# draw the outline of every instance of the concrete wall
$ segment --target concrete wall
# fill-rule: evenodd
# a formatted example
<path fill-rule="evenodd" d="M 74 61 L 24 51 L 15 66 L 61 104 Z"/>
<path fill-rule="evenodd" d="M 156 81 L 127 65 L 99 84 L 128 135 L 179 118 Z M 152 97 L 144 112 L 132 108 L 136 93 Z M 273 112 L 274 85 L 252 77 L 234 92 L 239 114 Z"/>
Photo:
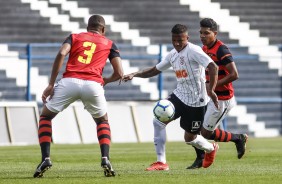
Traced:
<path fill-rule="evenodd" d="M 16 145 L 29 144 L 38 144 L 37 128 L 38 114 L 38 110 L 36 102 L 1 102 L 0 105 L 0 145 L 8 145 L 12 144 Z"/>
<path fill-rule="evenodd" d="M 153 116 L 152 109 L 154 105 L 154 102 L 108 102 L 108 110 L 109 122 L 111 127 L 112 139 L 112 143 L 139 142 L 153 142 L 153 126 L 152 122 Z M 37 104 L 34 102 L 5 102 L 7 103 L 0 102 L 0 145 L 38 144 L 37 130 L 38 114 Z M 96 125 L 89 113 L 85 110 L 81 102 L 76 102 L 59 114 L 53 119 L 53 142 L 56 144 L 77 144 L 82 143 L 87 144 L 94 143 L 98 143 L 96 131 Z M 183 141 L 184 131 L 179 126 L 179 120 L 169 123 L 167 130 L 167 141 Z"/>

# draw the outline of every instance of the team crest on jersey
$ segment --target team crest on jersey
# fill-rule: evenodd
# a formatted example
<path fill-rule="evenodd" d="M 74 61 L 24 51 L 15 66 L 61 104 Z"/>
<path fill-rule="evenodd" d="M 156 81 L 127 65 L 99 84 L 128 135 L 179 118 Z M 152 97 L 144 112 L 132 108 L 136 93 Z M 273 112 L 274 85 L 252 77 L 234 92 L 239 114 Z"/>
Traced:
<path fill-rule="evenodd" d="M 191 132 L 197 131 L 201 126 L 201 121 L 193 121 L 192 124 Z"/>

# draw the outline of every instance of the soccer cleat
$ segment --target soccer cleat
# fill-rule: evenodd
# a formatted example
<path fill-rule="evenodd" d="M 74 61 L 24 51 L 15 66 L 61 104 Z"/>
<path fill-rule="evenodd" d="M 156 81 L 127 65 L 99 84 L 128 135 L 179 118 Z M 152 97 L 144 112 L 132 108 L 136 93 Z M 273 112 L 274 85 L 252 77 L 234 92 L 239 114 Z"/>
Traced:
<path fill-rule="evenodd" d="M 205 153 L 205 155 L 202 166 L 205 168 L 207 168 L 214 162 L 217 150 L 219 149 L 219 145 L 217 143 L 213 143 L 214 149 L 213 151 L 209 153 Z"/>
<path fill-rule="evenodd" d="M 48 158 L 47 158 L 38 165 L 36 170 L 33 176 L 35 178 L 39 178 L 43 176 L 44 172 L 51 168 L 52 166 L 51 160 Z"/>
<path fill-rule="evenodd" d="M 168 164 L 161 162 L 157 161 L 159 162 L 155 162 L 150 165 L 151 166 L 145 169 L 147 171 L 164 170 L 169 170 L 169 168 Z"/>
<path fill-rule="evenodd" d="M 196 159 L 192 165 L 187 167 L 186 169 L 194 169 L 201 168 L 202 167 L 203 159 L 199 158 L 196 158 Z"/>
<path fill-rule="evenodd" d="M 106 157 L 103 157 L 101 162 L 101 166 L 104 170 L 104 175 L 107 177 L 111 177 L 116 175 L 115 171 L 114 171 L 110 162 Z"/>
<path fill-rule="evenodd" d="M 248 138 L 247 134 L 240 134 L 239 139 L 239 141 L 235 143 L 236 146 L 238 159 L 241 159 L 245 153 L 246 147 L 246 143 L 248 139 Z"/>

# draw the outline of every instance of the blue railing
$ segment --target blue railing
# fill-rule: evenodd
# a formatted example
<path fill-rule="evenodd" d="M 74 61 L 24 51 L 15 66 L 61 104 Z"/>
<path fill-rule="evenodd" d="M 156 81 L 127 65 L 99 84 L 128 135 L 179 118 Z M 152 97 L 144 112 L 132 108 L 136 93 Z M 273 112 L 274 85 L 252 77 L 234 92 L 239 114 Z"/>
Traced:
<path fill-rule="evenodd" d="M 26 48 L 26 54 L 20 54 L 19 57 L 21 59 L 27 59 L 27 88 L 26 99 L 27 101 L 31 101 L 32 100 L 30 88 L 31 84 L 30 85 L 31 78 L 30 80 L 31 75 L 32 59 L 53 59 L 56 57 L 54 56 L 38 55 L 34 55 L 32 52 L 33 47 L 40 47 L 44 48 L 53 47 L 59 47 L 62 45 L 58 43 L 33 43 L 27 44 L 9 43 L 8 45 L 12 47 L 21 48 Z"/>
<path fill-rule="evenodd" d="M 28 44 L 20 43 L 9 43 L 8 45 L 9 47 L 20 48 L 25 49 L 25 52 L 19 55 L 20 59 L 27 59 L 27 66 L 28 64 L 27 73 L 27 89 L 26 98 L 27 102 L 32 100 L 30 89 L 30 75 L 30 71 L 32 64 L 32 60 L 35 59 L 43 60 L 46 59 L 54 59 L 55 55 L 50 56 L 48 55 L 37 55 L 33 54 L 33 49 L 36 48 L 58 48 L 62 45 L 59 43 L 32 43 Z M 166 46 L 171 49 L 173 47 L 170 45 L 164 45 L 160 44 L 159 47 L 159 53 L 155 55 L 122 55 L 122 58 L 125 59 L 133 60 L 138 59 L 149 59 L 161 61 L 163 53 L 162 52 L 164 46 Z M 239 102 L 246 103 L 244 102 L 251 103 L 282 103 L 282 98 L 277 97 L 269 98 L 263 98 L 259 97 L 259 98 L 254 97 L 250 98 L 250 97 L 246 98 L 242 97 L 238 97 L 235 99 Z M 158 77 L 158 81 L 159 99 L 163 98 L 162 94 L 163 88 L 163 77 L 164 76 L 160 75 Z M 128 44 L 118 44 L 118 45 L 121 50 L 127 48 L 133 47 L 132 45 Z M 247 57 L 256 57 L 251 55 L 252 56 L 235 56 L 239 58 L 242 57 L 246 58 Z M 233 48 L 239 47 L 239 46 L 235 44 L 228 47 Z M 282 44 L 277 46 L 282 50 Z"/>
<path fill-rule="evenodd" d="M 55 55 L 50 56 L 46 55 L 37 55 L 33 54 L 33 48 L 47 48 L 49 47 L 58 48 L 62 45 L 58 43 L 32 43 L 28 44 L 16 43 L 9 43 L 8 45 L 15 48 L 25 48 L 26 50 L 26 54 L 20 54 L 19 57 L 21 59 L 27 59 L 27 85 L 26 89 L 27 89 L 26 97 L 26 101 L 31 101 L 32 99 L 30 88 L 31 86 L 30 82 L 32 62 L 33 59 L 50 59 L 54 60 L 55 59 Z M 147 56 L 141 55 L 136 55 L 138 56 L 130 55 L 123 55 L 122 58 L 125 59 L 133 60 L 138 59 L 154 59 L 159 61 L 157 62 L 160 62 L 162 58 L 162 49 L 163 45 L 159 44 L 159 53 L 156 55 L 145 55 Z M 162 82 L 163 82 L 162 78 L 162 74 L 161 73 L 158 77 L 158 81 L 159 99 L 163 98 L 162 97 L 163 86 Z M 119 44 L 119 48 L 128 48 L 132 47 L 132 45 L 126 44 Z"/>

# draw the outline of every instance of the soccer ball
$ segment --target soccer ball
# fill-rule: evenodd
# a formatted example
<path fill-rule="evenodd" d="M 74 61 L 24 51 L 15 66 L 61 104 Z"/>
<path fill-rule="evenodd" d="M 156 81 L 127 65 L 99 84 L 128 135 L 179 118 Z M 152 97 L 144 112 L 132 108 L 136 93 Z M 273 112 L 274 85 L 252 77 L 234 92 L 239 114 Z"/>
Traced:
<path fill-rule="evenodd" d="M 163 99 L 164 100 L 159 100 L 155 105 L 154 110 L 153 108 L 153 113 L 156 118 L 157 119 L 162 122 L 166 122 L 170 121 L 173 117 L 175 113 L 175 109 L 174 106 L 169 100 Z"/>

